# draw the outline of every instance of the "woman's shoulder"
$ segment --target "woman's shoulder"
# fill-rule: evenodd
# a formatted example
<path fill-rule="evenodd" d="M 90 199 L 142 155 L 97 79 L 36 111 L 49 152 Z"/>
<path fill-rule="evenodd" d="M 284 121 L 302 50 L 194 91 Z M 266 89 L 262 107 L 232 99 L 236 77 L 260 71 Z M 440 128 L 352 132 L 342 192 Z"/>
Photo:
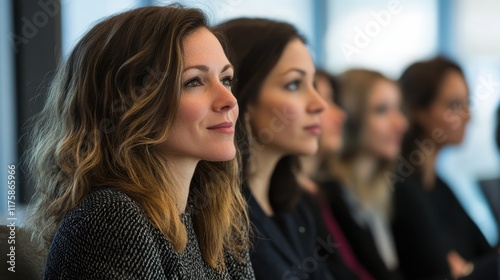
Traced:
<path fill-rule="evenodd" d="M 90 193 L 82 200 L 81 207 L 88 206 L 90 204 L 94 207 L 100 208 L 104 208 L 112 206 L 121 205 L 135 205 L 139 207 L 139 204 L 123 191 L 115 187 L 97 187 L 92 189 Z"/>
<path fill-rule="evenodd" d="M 322 191 L 329 191 L 332 189 L 337 190 L 341 188 L 342 187 L 342 183 L 339 179 L 335 178 L 329 178 L 329 179 L 321 181 L 319 184 L 321 188 Z"/>
<path fill-rule="evenodd" d="M 73 209 L 67 213 L 61 222 L 58 231 L 59 234 L 74 236 L 76 233 L 80 236 L 103 235 L 108 236 L 133 232 L 142 232 L 145 230 L 151 231 L 153 229 L 146 213 L 139 203 L 123 192 L 116 188 L 108 187 L 94 189 Z"/>
<path fill-rule="evenodd" d="M 347 207 L 347 203 L 345 199 L 346 198 L 345 187 L 341 181 L 332 177 L 331 179 L 321 182 L 320 186 L 321 186 L 320 190 L 324 195 L 327 202 L 334 212 L 346 212 L 348 211 Z"/>
<path fill-rule="evenodd" d="M 227 271 L 229 275 L 230 275 L 232 279 L 255 279 L 254 271 L 252 265 L 250 258 L 249 251 L 245 251 L 241 257 L 241 260 L 237 260 L 233 254 L 233 253 L 229 251 L 225 251 L 225 259 Z"/>
<path fill-rule="evenodd" d="M 421 176 L 417 171 L 414 171 L 406 176 L 392 177 L 387 177 L 390 183 L 391 182 L 394 187 L 395 192 L 396 191 L 401 191 L 410 192 L 423 191 L 423 184 Z"/>
<path fill-rule="evenodd" d="M 134 217 L 138 219 L 146 218 L 145 213 L 139 203 L 134 200 L 122 191 L 116 188 L 110 187 L 102 187 L 94 189 L 72 210 L 66 215 L 66 219 L 90 219 L 96 221 L 103 219 L 116 218 Z"/>
<path fill-rule="evenodd" d="M 428 203 L 428 194 L 424 189 L 421 177 L 418 173 L 414 172 L 408 176 L 403 177 L 398 179 L 393 185 L 393 202 L 397 208 L 417 207 L 415 206 Z"/>
<path fill-rule="evenodd" d="M 97 279 L 102 275 L 111 275 L 117 279 L 133 279 L 130 275 L 134 275 L 134 279 L 149 278 L 144 275 L 156 275 L 162 271 L 162 267 L 172 267 L 176 254 L 173 248 L 157 229 L 150 223 L 147 215 L 140 204 L 120 190 L 112 188 L 100 188 L 92 191 L 72 210 L 65 215 L 55 235 L 50 248 L 45 271 L 47 278 L 82 279 Z"/>

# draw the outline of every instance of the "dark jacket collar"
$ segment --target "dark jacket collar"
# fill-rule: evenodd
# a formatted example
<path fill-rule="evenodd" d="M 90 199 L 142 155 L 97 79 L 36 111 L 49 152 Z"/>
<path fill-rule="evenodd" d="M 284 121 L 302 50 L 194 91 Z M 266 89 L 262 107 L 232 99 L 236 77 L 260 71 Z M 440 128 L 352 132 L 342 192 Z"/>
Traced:
<path fill-rule="evenodd" d="M 283 255 L 283 257 L 294 263 L 301 263 L 300 258 L 294 250 L 292 250 L 292 246 L 272 219 L 272 218 L 266 215 L 251 193 L 249 188 L 245 186 L 244 192 L 248 205 L 250 218 L 254 231 L 254 244 L 263 240 L 270 240 L 275 249 Z"/>

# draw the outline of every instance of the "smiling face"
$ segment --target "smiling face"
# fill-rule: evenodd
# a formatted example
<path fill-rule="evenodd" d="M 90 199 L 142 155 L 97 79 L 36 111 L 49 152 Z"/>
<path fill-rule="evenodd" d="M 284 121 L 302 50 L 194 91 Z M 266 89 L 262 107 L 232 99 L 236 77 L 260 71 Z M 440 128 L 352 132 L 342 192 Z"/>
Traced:
<path fill-rule="evenodd" d="M 249 121 L 253 136 L 262 144 L 266 145 L 266 149 L 271 149 L 285 155 L 311 155 L 317 152 L 318 146 L 318 138 L 321 133 L 321 125 L 320 114 L 325 107 L 325 101 L 314 88 L 314 79 L 315 67 L 306 46 L 298 39 L 293 39 L 285 48 L 280 58 L 263 83 L 256 101 L 249 106 L 245 117 Z"/>
<path fill-rule="evenodd" d="M 396 159 L 400 152 L 403 136 L 409 124 L 400 109 L 402 105 L 401 95 L 399 90 L 395 84 L 386 80 L 379 80 L 374 84 L 367 101 L 367 111 L 363 133 L 364 146 L 368 152 L 376 156 L 385 160 L 392 161 Z"/>
<path fill-rule="evenodd" d="M 225 161 L 234 158 L 236 151 L 234 144 L 234 127 L 238 114 L 237 102 L 231 91 L 231 81 L 234 75 L 234 71 L 225 54 L 217 38 L 207 28 L 200 28 L 186 37 L 183 44 L 184 50 L 183 58 L 182 91 L 178 111 L 170 138 L 161 147 L 162 151 L 168 156 L 192 158 L 196 160 L 219 161 Z"/>

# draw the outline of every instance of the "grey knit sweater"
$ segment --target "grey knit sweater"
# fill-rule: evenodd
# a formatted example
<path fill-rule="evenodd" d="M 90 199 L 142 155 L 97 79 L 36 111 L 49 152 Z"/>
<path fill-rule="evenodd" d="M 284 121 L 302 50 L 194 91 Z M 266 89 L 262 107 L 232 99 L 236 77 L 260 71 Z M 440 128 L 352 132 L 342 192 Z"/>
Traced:
<path fill-rule="evenodd" d="M 49 250 L 44 279 L 177 279 L 256 279 L 247 254 L 247 260 L 245 264 L 240 264 L 233 259 L 230 254 L 226 254 L 226 271 L 218 272 L 203 261 L 189 212 L 181 216 L 188 233 L 188 245 L 182 254 L 177 253 L 159 230 L 152 225 L 146 213 L 140 205 L 122 192 L 116 189 L 104 188 L 92 192 L 73 210 L 65 216 L 59 227 Z"/>

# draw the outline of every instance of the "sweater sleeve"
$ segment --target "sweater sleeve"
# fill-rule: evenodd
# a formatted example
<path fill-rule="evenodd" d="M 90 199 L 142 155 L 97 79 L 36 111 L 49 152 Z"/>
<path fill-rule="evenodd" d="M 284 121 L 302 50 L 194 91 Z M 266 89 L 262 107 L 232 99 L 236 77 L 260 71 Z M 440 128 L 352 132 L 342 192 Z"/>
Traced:
<path fill-rule="evenodd" d="M 130 199 L 92 199 L 69 213 L 62 222 L 55 236 L 50 249 L 45 269 L 44 279 L 167 279 L 161 263 L 161 254 L 154 237 L 154 228 L 138 205 Z"/>
<path fill-rule="evenodd" d="M 243 257 L 244 262 L 242 263 L 238 262 L 230 252 L 226 252 L 226 263 L 228 272 L 232 279 L 237 280 L 246 280 L 255 279 L 254 270 L 253 270 L 248 250 Z"/>

